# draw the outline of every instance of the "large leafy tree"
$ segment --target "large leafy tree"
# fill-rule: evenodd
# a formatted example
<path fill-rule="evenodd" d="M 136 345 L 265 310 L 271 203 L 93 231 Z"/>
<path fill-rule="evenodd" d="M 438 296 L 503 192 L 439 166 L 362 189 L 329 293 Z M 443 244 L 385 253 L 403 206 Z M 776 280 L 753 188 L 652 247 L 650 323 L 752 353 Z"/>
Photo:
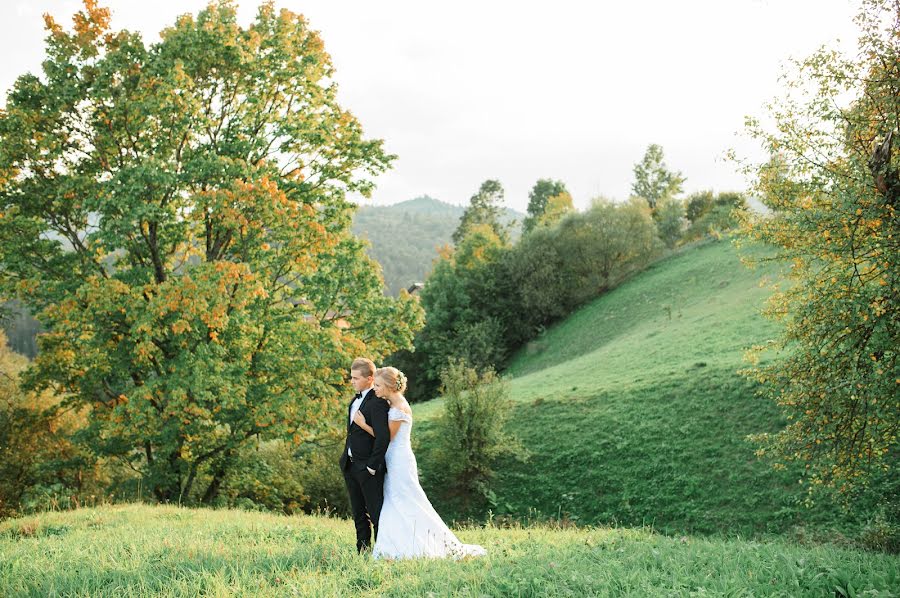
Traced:
<path fill-rule="evenodd" d="M 774 436 L 761 436 L 762 449 L 779 459 L 806 462 L 812 483 L 847 490 L 858 488 L 876 471 L 896 463 L 900 417 L 900 370 L 897 357 L 900 344 L 900 175 L 900 9 L 895 2 L 864 0 L 858 21 L 862 29 L 858 57 L 846 58 L 826 48 L 798 63 L 784 95 L 772 105 L 772 130 L 752 121 L 750 130 L 771 154 L 772 160 L 750 169 L 757 175 L 756 192 L 772 211 L 772 216 L 746 220 L 745 233 L 778 248 L 774 259 L 789 260 L 791 284 L 773 296 L 768 313 L 784 323 L 783 335 L 771 344 L 785 352 L 782 358 L 752 369 L 767 395 L 782 405 L 790 425 Z"/>
<path fill-rule="evenodd" d="M 195 17 L 185 14 L 150 47 L 135 33 L 109 29 L 109 11 L 87 0 L 69 32 L 47 16 L 47 55 L 41 76 L 26 73 L 17 80 L 0 115 L 0 284 L 6 297 L 16 296 L 41 318 L 48 332 L 40 337 L 40 353 L 25 377 L 30 388 L 55 390 L 69 407 L 90 412 L 82 438 L 96 453 L 118 457 L 142 474 L 158 500 L 214 500 L 241 446 L 253 437 L 305 441 L 328 424 L 344 385 L 343 370 L 353 355 L 380 356 L 408 345 L 423 316 L 410 297 L 384 298 L 378 267 L 364 256 L 362 244 L 348 233 L 353 207 L 347 192 L 369 193 L 372 176 L 386 169 L 392 160 L 379 141 L 366 139 L 357 120 L 337 104 L 333 70 L 320 38 L 299 15 L 264 4 L 249 28 L 239 27 L 232 2 L 213 3 Z"/>
<path fill-rule="evenodd" d="M 670 170 L 666 164 L 662 147 L 657 144 L 650 144 L 640 162 L 636 163 L 633 169 L 634 179 L 632 186 L 632 192 L 637 196 L 646 200 L 651 210 L 655 210 L 659 203 L 682 192 L 685 179 L 680 172 Z"/>

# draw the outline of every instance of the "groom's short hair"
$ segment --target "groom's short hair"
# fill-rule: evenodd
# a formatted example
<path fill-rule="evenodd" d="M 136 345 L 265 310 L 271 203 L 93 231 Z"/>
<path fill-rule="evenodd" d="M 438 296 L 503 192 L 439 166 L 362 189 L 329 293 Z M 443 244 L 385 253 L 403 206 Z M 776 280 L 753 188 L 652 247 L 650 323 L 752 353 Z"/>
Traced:
<path fill-rule="evenodd" d="M 376 368 L 372 360 L 365 358 L 355 358 L 351 366 L 351 371 L 357 371 L 366 377 L 370 377 L 374 376 Z"/>

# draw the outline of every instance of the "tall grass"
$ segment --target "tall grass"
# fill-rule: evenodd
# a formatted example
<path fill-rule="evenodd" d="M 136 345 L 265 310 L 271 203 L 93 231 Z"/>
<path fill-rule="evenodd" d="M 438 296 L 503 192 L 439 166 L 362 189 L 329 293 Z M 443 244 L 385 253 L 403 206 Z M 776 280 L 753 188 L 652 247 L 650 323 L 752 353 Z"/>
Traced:
<path fill-rule="evenodd" d="M 644 529 L 530 527 L 505 529 L 491 527 L 459 530 L 461 539 L 488 547 L 486 558 L 459 560 L 374 561 L 355 552 L 352 525 L 345 520 L 308 516 L 285 516 L 237 511 L 193 510 L 162 506 L 124 505 L 39 515 L 0 523 L 0 596 L 91 596 L 95 597 L 196 596 L 684 596 L 708 595 L 735 596 L 896 596 L 900 583 L 900 562 L 897 558 L 830 547 L 801 547 L 775 542 L 665 537 Z"/>

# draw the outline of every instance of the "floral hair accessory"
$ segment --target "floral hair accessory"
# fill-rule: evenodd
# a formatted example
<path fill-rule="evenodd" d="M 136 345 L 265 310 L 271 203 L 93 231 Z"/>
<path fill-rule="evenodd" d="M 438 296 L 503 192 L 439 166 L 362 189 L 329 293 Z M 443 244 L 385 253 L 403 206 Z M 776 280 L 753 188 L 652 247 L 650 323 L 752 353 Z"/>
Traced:
<path fill-rule="evenodd" d="M 406 377 L 405 376 L 402 372 L 398 370 L 396 389 L 397 391 L 401 391 L 406 381 Z"/>

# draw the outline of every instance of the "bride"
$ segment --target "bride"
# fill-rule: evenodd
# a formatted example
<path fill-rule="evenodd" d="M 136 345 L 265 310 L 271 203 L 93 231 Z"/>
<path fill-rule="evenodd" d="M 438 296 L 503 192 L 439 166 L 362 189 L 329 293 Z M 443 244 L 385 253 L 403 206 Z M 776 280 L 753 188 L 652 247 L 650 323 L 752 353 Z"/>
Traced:
<path fill-rule="evenodd" d="M 419 483 L 416 459 L 409 443 L 413 417 L 408 403 L 402 393 L 406 390 L 406 379 L 402 372 L 392 367 L 377 369 L 374 379 L 375 395 L 389 402 L 388 421 L 391 439 L 385 457 L 387 471 L 384 484 L 384 500 L 379 521 L 379 530 L 373 550 L 373 558 L 396 559 L 418 557 L 444 557 L 479 556 L 487 554 L 482 546 L 463 544 L 444 523 L 431 504 Z M 363 415 L 357 412 L 354 422 L 374 436 L 374 430 L 366 422 Z"/>

